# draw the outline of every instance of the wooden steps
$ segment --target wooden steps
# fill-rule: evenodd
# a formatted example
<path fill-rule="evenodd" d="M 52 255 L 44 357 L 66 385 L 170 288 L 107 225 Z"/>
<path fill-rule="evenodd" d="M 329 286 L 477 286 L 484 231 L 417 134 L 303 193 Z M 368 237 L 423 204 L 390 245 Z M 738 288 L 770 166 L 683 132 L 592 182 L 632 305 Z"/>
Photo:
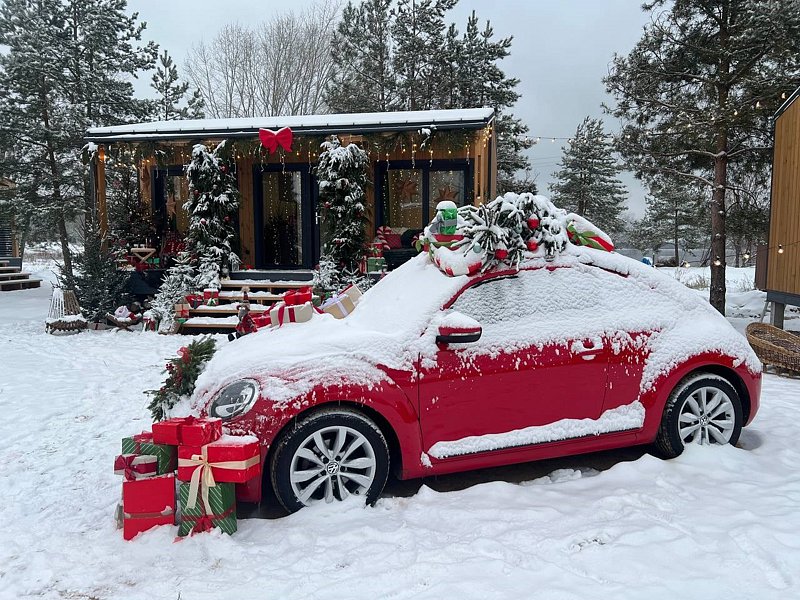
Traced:
<path fill-rule="evenodd" d="M 238 322 L 238 303 L 243 300 L 242 287 L 249 287 L 248 296 L 252 314 L 262 314 L 275 303 L 280 302 L 285 292 L 311 286 L 311 272 L 254 272 L 237 272 L 238 278 L 222 279 L 218 306 L 200 306 L 189 310 L 189 319 L 180 326 L 179 333 L 194 335 L 206 333 L 233 333 Z"/>
<path fill-rule="evenodd" d="M 41 284 L 41 279 L 31 278 L 30 274 L 22 271 L 21 267 L 15 266 L 10 266 L 11 262 L 8 258 L 0 258 L 0 292 L 5 291 L 9 291 L 38 288 Z"/>

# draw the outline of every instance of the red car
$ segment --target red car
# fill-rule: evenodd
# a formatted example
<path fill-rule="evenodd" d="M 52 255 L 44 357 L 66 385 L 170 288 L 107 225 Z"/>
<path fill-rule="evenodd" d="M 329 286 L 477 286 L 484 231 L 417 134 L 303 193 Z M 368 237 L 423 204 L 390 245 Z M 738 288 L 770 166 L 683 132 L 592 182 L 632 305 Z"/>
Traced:
<path fill-rule="evenodd" d="M 224 419 L 232 433 L 254 433 L 261 441 L 265 483 L 273 486 L 282 506 L 292 512 L 306 505 L 358 495 L 373 503 L 378 497 L 391 470 L 399 478 L 413 478 L 649 443 L 665 457 L 678 457 L 686 444 L 734 444 L 758 411 L 761 378 L 759 362 L 742 336 L 695 292 L 654 269 L 615 254 L 584 248 L 574 248 L 552 261 L 528 260 L 519 271 L 494 271 L 474 276 L 448 277 L 422 255 L 389 274 L 362 297 L 354 312 L 343 320 L 317 314 L 311 321 L 258 332 L 222 347 L 198 380 L 194 410 Z M 262 487 L 258 481 L 239 490 L 240 500 L 259 501 Z"/>

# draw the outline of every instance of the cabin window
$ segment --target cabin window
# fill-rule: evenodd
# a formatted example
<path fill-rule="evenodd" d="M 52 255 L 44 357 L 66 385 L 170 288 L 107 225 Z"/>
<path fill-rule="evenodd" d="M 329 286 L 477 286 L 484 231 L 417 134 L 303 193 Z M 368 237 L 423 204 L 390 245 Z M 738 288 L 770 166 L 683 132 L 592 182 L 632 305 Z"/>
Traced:
<path fill-rule="evenodd" d="M 449 200 L 460 206 L 470 203 L 472 198 L 470 192 L 471 186 L 469 165 L 465 163 L 461 164 L 454 164 L 448 161 L 434 162 L 433 166 L 428 161 L 418 161 L 413 166 L 404 164 L 390 165 L 379 172 L 379 181 L 382 181 L 380 212 L 377 224 L 387 226 L 398 232 L 409 229 L 420 230 L 430 222 L 435 214 L 437 204 L 442 201 Z"/>

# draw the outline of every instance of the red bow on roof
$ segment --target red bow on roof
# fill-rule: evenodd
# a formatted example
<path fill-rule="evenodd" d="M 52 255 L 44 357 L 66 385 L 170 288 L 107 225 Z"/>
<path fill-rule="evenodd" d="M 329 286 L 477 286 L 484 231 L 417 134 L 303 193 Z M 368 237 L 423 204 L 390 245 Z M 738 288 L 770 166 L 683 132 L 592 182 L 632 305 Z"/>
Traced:
<path fill-rule="evenodd" d="M 293 140 L 293 133 L 291 129 L 287 127 L 283 127 L 277 131 L 273 131 L 268 129 L 259 129 L 259 137 L 262 145 L 267 149 L 269 153 L 273 153 L 280 147 L 290 153 Z"/>

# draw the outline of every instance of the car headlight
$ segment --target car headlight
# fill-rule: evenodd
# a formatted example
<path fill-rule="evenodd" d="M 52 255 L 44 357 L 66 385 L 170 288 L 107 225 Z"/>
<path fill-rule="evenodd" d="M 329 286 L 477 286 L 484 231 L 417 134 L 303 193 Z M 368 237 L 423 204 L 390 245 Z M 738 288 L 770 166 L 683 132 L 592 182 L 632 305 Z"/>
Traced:
<path fill-rule="evenodd" d="M 210 417 L 218 417 L 224 420 L 229 420 L 243 414 L 252 408 L 259 395 L 259 389 L 257 383 L 251 380 L 239 380 L 225 387 L 217 395 L 209 407 L 208 413 Z"/>

